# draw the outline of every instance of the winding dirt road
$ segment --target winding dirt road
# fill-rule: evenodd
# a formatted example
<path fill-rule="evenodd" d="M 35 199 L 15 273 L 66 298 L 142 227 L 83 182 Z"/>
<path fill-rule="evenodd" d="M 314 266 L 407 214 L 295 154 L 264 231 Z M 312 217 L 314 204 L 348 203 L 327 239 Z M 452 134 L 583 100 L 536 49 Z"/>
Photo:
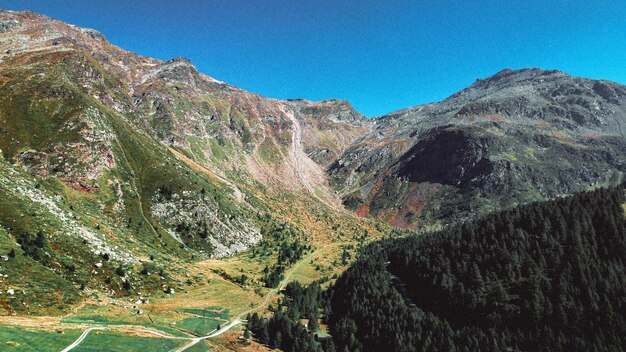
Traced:
<path fill-rule="evenodd" d="M 101 327 L 92 327 L 87 329 L 81 334 L 77 340 L 60 352 L 67 352 L 78 346 L 87 336 L 91 331 L 96 330 L 105 330 L 105 328 Z"/>
<path fill-rule="evenodd" d="M 294 273 L 299 269 L 308 261 L 317 254 L 326 249 L 329 245 L 317 249 L 302 259 L 288 271 L 284 278 L 277 287 L 268 291 L 263 301 L 256 306 L 243 312 L 236 316 L 234 320 L 226 324 L 202 337 L 182 337 L 169 335 L 143 327 L 138 327 L 136 332 L 149 333 L 158 336 L 162 338 L 178 340 L 186 340 L 190 342 L 172 351 L 175 352 L 181 352 L 186 350 L 203 340 L 209 339 L 220 335 L 228 331 L 246 320 L 241 318 L 248 314 L 259 310 L 266 306 L 286 285 L 291 279 Z M 112 325 L 108 326 L 92 327 L 87 329 L 81 334 L 77 340 L 63 350 L 61 352 L 68 352 L 76 347 L 87 337 L 89 333 L 95 330 L 107 330 L 111 328 L 120 327 L 117 325 Z M 127 329 L 132 328 L 128 326 L 123 327 Z"/>
<path fill-rule="evenodd" d="M 205 336 L 196 338 L 192 338 L 189 343 L 179 348 L 174 350 L 174 352 L 181 352 L 191 347 L 201 341 L 207 339 L 218 336 L 226 332 L 235 326 L 243 322 L 237 318 L 236 319 L 216 331 L 214 331 Z"/>

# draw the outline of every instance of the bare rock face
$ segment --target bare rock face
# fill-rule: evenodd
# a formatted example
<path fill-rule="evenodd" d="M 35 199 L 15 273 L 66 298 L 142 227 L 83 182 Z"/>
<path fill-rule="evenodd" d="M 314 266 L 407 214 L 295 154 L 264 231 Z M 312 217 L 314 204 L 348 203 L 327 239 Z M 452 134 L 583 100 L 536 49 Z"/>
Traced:
<path fill-rule="evenodd" d="M 199 74 L 196 68 L 191 61 L 185 58 L 179 57 L 162 62 L 158 72 L 154 78 L 167 79 L 174 81 L 192 83 L 196 80 Z"/>
<path fill-rule="evenodd" d="M 369 131 L 371 122 L 353 108 L 349 102 L 336 99 L 327 100 L 319 102 L 312 102 L 300 99 L 289 101 L 299 121 L 302 121 L 304 128 L 303 145 L 307 154 L 316 162 L 321 165 L 326 166 L 339 157 L 356 138 Z"/>
<path fill-rule="evenodd" d="M 94 39 L 101 42 L 107 42 L 107 40 L 105 36 L 97 30 L 89 28 L 79 28 L 80 31 L 86 34 L 93 39 Z"/>
<path fill-rule="evenodd" d="M 8 32 L 15 28 L 19 25 L 19 22 L 18 21 L 9 19 L 10 20 L 5 20 L 0 22 L 0 33 L 3 33 Z"/>
<path fill-rule="evenodd" d="M 489 141 L 476 139 L 471 134 L 461 130 L 444 130 L 432 130 L 422 138 L 403 155 L 398 162 L 400 166 L 396 173 L 397 177 L 405 179 L 409 182 L 420 183 L 425 182 L 464 187 L 476 179 L 488 176 L 493 172 L 494 166 L 489 158 Z"/>
<path fill-rule="evenodd" d="M 155 194 L 150 211 L 152 216 L 164 226 L 169 234 L 177 241 L 184 245 L 197 248 L 207 257 L 219 258 L 236 254 L 259 242 L 261 238 L 259 230 L 254 226 L 246 222 L 244 218 L 233 216 L 223 216 L 219 211 L 219 204 L 214 200 L 201 193 L 191 192 L 185 192 L 169 194 L 160 191 Z"/>

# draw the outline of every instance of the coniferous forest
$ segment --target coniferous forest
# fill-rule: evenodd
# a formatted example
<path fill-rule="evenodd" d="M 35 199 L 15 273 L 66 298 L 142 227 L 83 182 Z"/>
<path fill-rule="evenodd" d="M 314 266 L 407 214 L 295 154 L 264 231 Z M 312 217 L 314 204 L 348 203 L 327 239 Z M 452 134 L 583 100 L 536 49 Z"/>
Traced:
<path fill-rule="evenodd" d="M 249 326 L 257 340 L 288 351 L 305 350 L 352 351 L 626 351 L 626 224 L 623 187 L 596 190 L 547 202 L 535 203 L 500 212 L 432 234 L 379 241 L 365 248 L 355 263 L 327 291 L 320 293 L 318 283 L 311 290 L 292 285 L 285 294 L 285 302 L 269 320 L 254 316 Z M 314 340 L 305 336 L 307 330 L 299 324 L 301 318 L 314 317 L 319 313 L 329 326 L 332 339 Z"/>
<path fill-rule="evenodd" d="M 431 235 L 401 239 L 371 246 L 337 282 L 332 290 L 330 324 L 338 351 L 622 351 L 626 349 L 626 223 L 622 206 L 624 198 L 622 188 L 598 190 L 552 201 L 528 205 L 505 211 Z"/>

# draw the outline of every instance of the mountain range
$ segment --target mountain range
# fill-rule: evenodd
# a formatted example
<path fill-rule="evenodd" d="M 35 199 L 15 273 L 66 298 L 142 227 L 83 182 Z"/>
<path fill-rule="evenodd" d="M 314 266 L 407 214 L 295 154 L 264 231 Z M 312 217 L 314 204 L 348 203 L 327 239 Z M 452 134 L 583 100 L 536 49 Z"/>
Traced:
<path fill-rule="evenodd" d="M 339 221 L 354 232 L 394 227 L 417 231 L 437 229 L 490 212 L 533 201 L 551 199 L 600 186 L 620 184 L 626 171 L 626 86 L 608 81 L 575 77 L 562 72 L 537 69 L 503 70 L 437 103 L 419 105 L 374 118 L 365 118 L 347 101 L 333 99 L 317 102 L 300 99 L 278 100 L 251 93 L 203 74 L 185 57 L 163 61 L 142 56 L 110 44 L 103 34 L 30 12 L 0 11 L 0 18 L 0 250 L 6 259 L 13 250 L 23 254 L 23 262 L 1 267 L 11 275 L 0 283 L 1 289 L 32 284 L 64 291 L 51 301 L 39 292 L 20 302 L 1 297 L 6 313 L 17 311 L 38 312 L 53 308 L 62 311 L 79 299 L 79 285 L 110 291 L 122 291 L 129 279 L 123 276 L 110 282 L 93 274 L 95 270 L 113 272 L 120 266 L 134 267 L 152 257 L 165 263 L 175 257 L 193 261 L 233 256 L 263 242 L 263 227 L 268 218 L 294 224 L 315 247 L 343 236 L 336 231 Z M 144 285 L 146 291 L 161 289 L 161 285 L 136 278 L 132 285 Z"/>

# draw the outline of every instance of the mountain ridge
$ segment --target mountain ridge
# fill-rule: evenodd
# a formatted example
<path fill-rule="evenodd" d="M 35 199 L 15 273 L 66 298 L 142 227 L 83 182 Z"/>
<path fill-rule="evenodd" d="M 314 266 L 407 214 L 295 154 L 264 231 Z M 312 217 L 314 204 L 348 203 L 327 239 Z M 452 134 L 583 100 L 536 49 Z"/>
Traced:
<path fill-rule="evenodd" d="M 555 168 L 549 172 L 551 178 L 568 169 L 570 174 L 559 179 L 565 186 L 556 185 L 551 193 L 528 199 L 535 200 L 573 192 L 584 184 L 619 182 L 625 170 L 623 156 L 624 146 L 626 87 L 606 80 L 593 80 L 571 76 L 560 71 L 535 69 L 510 70 L 505 69 L 458 92 L 440 102 L 421 105 L 397 111 L 375 119 L 373 131 L 359 139 L 345 154 L 329 167 L 332 183 L 344 191 L 344 202 L 361 214 L 377 215 L 382 210 L 394 209 L 395 214 L 383 214 L 381 218 L 401 226 L 410 226 L 417 217 L 399 210 L 411 202 L 415 203 L 408 212 L 420 213 L 428 202 L 435 199 L 427 194 L 433 193 L 443 198 L 438 180 L 418 177 L 418 182 L 411 182 L 411 172 L 401 166 L 405 161 L 416 160 L 412 153 L 422 150 L 423 161 L 410 167 L 412 172 L 431 164 L 441 168 L 440 177 L 444 170 L 459 170 L 446 183 L 454 187 L 453 194 L 464 188 L 461 183 L 474 180 L 481 175 L 493 174 L 493 165 L 499 164 L 501 177 L 509 173 L 510 166 L 534 165 L 540 169 Z M 581 178 L 574 166 L 578 163 L 582 166 L 594 159 L 607 165 L 598 166 L 596 170 L 612 170 L 601 176 L 588 177 L 573 188 L 570 184 Z M 492 187 L 500 187 L 497 192 L 505 192 L 506 186 L 495 177 L 478 182 L 473 193 L 477 196 L 495 191 Z M 515 176 L 527 174 L 526 188 L 539 190 L 539 180 L 533 180 L 530 171 L 517 170 Z M 562 149 L 540 167 L 535 151 L 551 152 L 556 149 Z M 399 204 L 385 201 L 379 191 L 382 186 L 389 199 L 401 199 Z M 468 151 L 465 159 L 442 161 Z M 473 168 L 477 173 L 463 181 L 465 171 Z M 419 192 L 424 194 L 413 200 L 406 199 Z M 494 161 L 491 155 L 496 149 L 501 149 Z M 509 145 L 502 144 L 499 140 L 509 140 Z M 460 137 L 466 140 L 456 147 Z M 377 208 L 372 212 L 368 209 L 373 205 Z M 518 199 L 524 199 L 523 194 L 518 194 Z M 488 168 L 480 170 L 480 165 L 484 165 Z M 422 176 L 426 176 L 429 171 L 425 170 Z M 440 149 L 431 149 L 438 144 Z"/>
<path fill-rule="evenodd" d="M 136 56 L 155 62 L 159 62 L 164 65 L 183 62 L 193 69 L 196 73 L 205 77 L 216 83 L 223 84 L 232 89 L 248 92 L 247 91 L 234 85 L 221 81 L 202 72 L 200 72 L 190 59 L 182 56 L 175 57 L 170 59 L 157 59 L 127 51 L 116 45 L 109 42 L 105 35 L 95 29 L 69 24 L 55 18 L 29 11 L 17 11 L 5 9 L 0 9 L 1 12 L 18 16 L 23 15 L 32 19 L 37 17 L 59 23 L 83 33 L 96 41 L 105 43 L 110 46 L 123 51 L 129 54 Z M 461 94 L 465 91 L 480 85 L 488 84 L 506 77 L 519 77 L 525 73 L 530 72 L 543 76 L 552 75 L 565 76 L 576 79 L 589 79 L 579 76 L 575 76 L 556 69 L 547 69 L 536 67 L 523 67 L 518 69 L 504 68 L 484 78 L 478 78 L 469 86 L 441 100 L 423 103 L 418 104 L 397 110 L 391 111 L 382 115 L 370 117 L 367 119 L 379 119 L 395 115 L 401 112 L 420 108 L 421 107 L 444 102 Z M 338 98 L 329 98 L 318 101 L 314 101 L 303 98 L 286 98 L 281 101 L 301 101 L 321 103 L 332 102 L 351 103 L 347 100 Z M 0 26 L 2 32 L 15 29 L 15 24 L 19 22 L 5 20 Z M 613 81 L 605 79 L 592 79 L 595 81 L 623 86 L 623 84 Z M 282 100 L 270 97 L 257 93 L 252 93 L 268 99 L 280 101 Z"/>
<path fill-rule="evenodd" d="M 163 283 L 138 275 L 113 275 L 121 265 L 139 272 L 149 257 L 182 267 L 194 261 L 235 256 L 263 242 L 263 228 L 278 222 L 291 224 L 304 234 L 302 240 L 319 247 L 365 233 L 381 233 L 385 223 L 414 230 L 435 229 L 498 209 L 622 181 L 626 166 L 626 87 L 614 83 L 573 77 L 560 72 L 535 69 L 504 70 L 441 101 L 400 110 L 375 119 L 367 119 L 344 100 L 332 99 L 316 102 L 301 99 L 279 100 L 248 92 L 200 73 L 188 59 L 155 60 L 111 45 L 101 33 L 28 12 L 0 11 L 0 190 L 7 196 L 0 199 L 0 251 L 17 250 L 32 271 L 51 271 L 54 285 L 67 288 L 68 296 L 55 301 L 61 307 L 80 296 L 78 287 L 91 287 L 112 295 L 130 293 L 133 286 L 159 292 Z M 32 300 L 21 306 L 10 302 L 10 310 L 32 309 Z M 14 279 L 32 283 L 26 275 Z"/>
<path fill-rule="evenodd" d="M 234 171 L 241 174 L 240 181 L 251 178 L 267 187 L 294 189 L 293 179 L 308 193 L 328 204 L 339 204 L 333 192 L 339 192 L 346 204 L 360 203 L 382 176 L 400 171 L 399 178 L 411 178 L 406 168 L 393 167 L 413 158 L 399 155 L 410 151 L 414 137 L 454 126 L 468 130 L 479 128 L 497 130 L 499 124 L 518 124 L 550 129 L 562 139 L 623 137 L 624 123 L 622 106 L 626 88 L 614 82 L 574 77 L 560 71 L 529 68 L 516 70 L 504 69 L 438 102 L 419 105 L 369 119 L 358 113 L 347 101 L 335 99 L 313 102 L 302 99 L 277 100 L 245 91 L 199 72 L 190 60 L 180 57 L 167 60 L 157 60 L 128 52 L 107 42 L 105 36 L 94 30 L 81 28 L 29 12 L 4 11 L 3 32 L 26 33 L 8 39 L 15 49 L 7 49 L 2 60 L 18 66 L 46 55 L 52 60 L 67 60 L 67 49 L 77 53 L 81 69 L 74 70 L 72 80 L 76 80 L 104 105 L 125 115 L 131 124 L 166 145 L 176 148 L 191 159 L 213 169 L 222 176 Z M 284 129 L 295 129 L 294 120 L 303 125 L 298 145 L 302 144 L 303 157 L 314 162 L 302 173 L 298 171 L 287 147 L 294 137 Z M 361 170 L 367 170 L 365 184 L 358 184 L 361 195 L 352 192 L 355 174 L 362 174 Z M 342 167 L 357 155 L 369 155 L 358 167 Z M 86 50 L 91 52 L 97 65 L 90 68 L 89 56 L 81 57 Z M 357 213 L 374 215 L 363 208 Z M 99 64 L 106 68 L 106 72 L 97 68 Z M 396 225 L 405 226 L 401 220 Z M 292 112 L 296 121 L 289 117 Z"/>

